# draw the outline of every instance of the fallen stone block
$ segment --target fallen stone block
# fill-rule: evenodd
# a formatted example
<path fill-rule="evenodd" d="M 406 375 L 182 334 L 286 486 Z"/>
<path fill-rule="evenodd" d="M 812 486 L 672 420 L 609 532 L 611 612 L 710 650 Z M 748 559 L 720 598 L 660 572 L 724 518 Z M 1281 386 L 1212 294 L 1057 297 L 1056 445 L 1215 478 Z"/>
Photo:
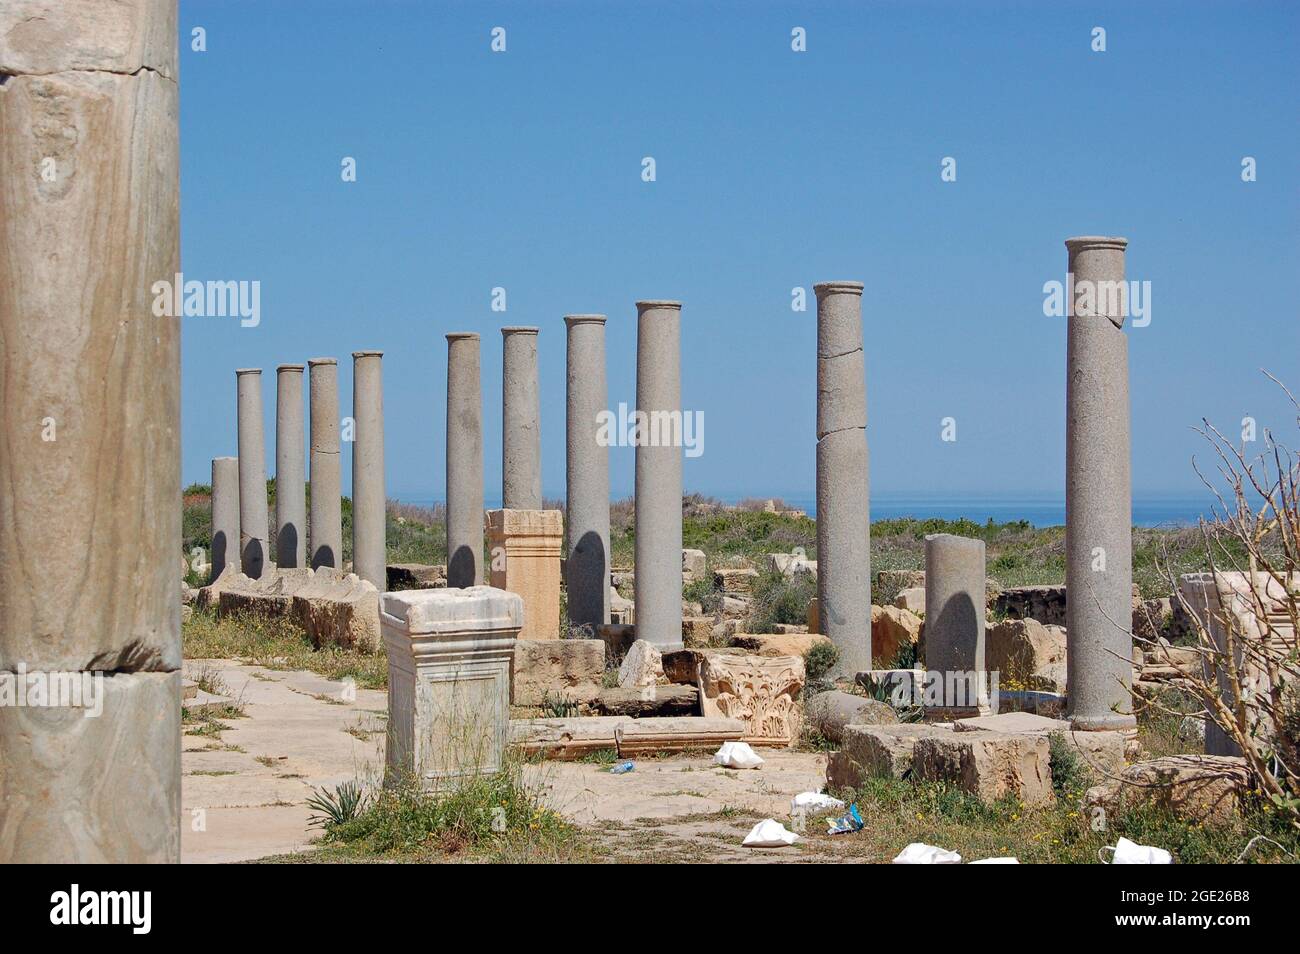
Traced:
<path fill-rule="evenodd" d="M 241 574 L 234 577 L 219 593 L 217 606 L 218 614 L 223 616 L 244 613 L 269 618 L 289 616 L 293 611 L 293 596 L 313 581 L 313 571 L 307 568 L 299 569 L 288 569 L 268 568 L 260 579 L 252 579 Z"/>
<path fill-rule="evenodd" d="M 1054 732 L 1068 732 L 1071 726 L 1067 721 L 1049 718 L 1026 712 L 1012 712 L 1003 714 L 978 716 L 958 719 L 953 723 L 954 732 L 990 731 L 1008 734 L 1048 735 Z"/>
<path fill-rule="evenodd" d="M 925 612 L 925 587 L 909 587 L 900 591 L 896 597 L 891 601 L 893 606 L 903 609 L 918 615 Z"/>
<path fill-rule="evenodd" d="M 867 779 L 877 777 L 906 778 L 912 770 L 914 749 L 919 739 L 931 737 L 946 737 L 952 735 L 952 729 L 930 724 L 914 723 L 887 725 L 845 725 L 841 735 L 841 749 L 830 756 L 827 771 L 828 786 L 833 790 L 845 788 L 858 788 Z"/>
<path fill-rule="evenodd" d="M 873 662 L 877 665 L 887 666 L 898 657 L 900 649 L 905 645 L 917 645 L 921 634 L 922 620 L 915 613 L 893 606 L 873 606 L 871 608 L 871 643 Z"/>
<path fill-rule="evenodd" d="M 731 639 L 731 645 L 764 656 L 802 656 L 815 647 L 833 645 L 829 638 L 821 634 L 811 633 L 771 634 L 736 633 Z"/>
<path fill-rule="evenodd" d="M 683 645 L 692 648 L 702 648 L 708 646 L 711 640 L 714 623 L 712 616 L 683 616 L 682 627 Z"/>
<path fill-rule="evenodd" d="M 868 697 L 838 690 L 830 690 L 813 695 L 805 704 L 805 723 L 828 741 L 841 743 L 844 729 L 848 725 L 889 725 L 898 723 L 898 715 L 888 704 Z"/>
<path fill-rule="evenodd" d="M 954 732 L 946 736 L 929 736 L 917 740 L 913 753 L 913 778 L 917 780 L 946 782 L 989 803 L 1008 797 L 1017 799 L 1029 808 L 1053 803 L 1054 799 L 1050 769 L 1049 742 L 1045 735 L 1010 735 L 984 731 Z"/>
<path fill-rule="evenodd" d="M 664 674 L 661 650 L 647 641 L 638 639 L 630 647 L 619 668 L 618 677 L 620 688 L 639 688 L 655 686 L 660 681 Z"/>
<path fill-rule="evenodd" d="M 379 616 L 380 594 L 374 585 L 351 573 L 345 575 L 331 568 L 323 567 L 313 571 L 301 571 L 311 575 L 307 582 L 296 591 L 292 598 L 292 614 L 300 623 L 315 646 L 337 646 L 365 652 L 379 652 L 383 650 Z"/>
<path fill-rule="evenodd" d="M 539 754 L 555 759 L 575 759 L 592 752 L 613 749 L 622 757 L 632 757 L 643 754 L 701 749 L 715 750 L 726 741 L 740 741 L 746 727 L 738 719 L 687 717 L 633 719 L 621 716 L 594 716 L 562 719 L 511 720 L 510 741 L 526 755 Z"/>
<path fill-rule="evenodd" d="M 872 590 L 873 601 L 883 605 L 890 605 L 903 590 L 913 588 L 925 588 L 925 570 L 883 570 L 878 572 Z"/>
<path fill-rule="evenodd" d="M 703 550 L 683 548 L 682 553 L 682 561 L 683 583 L 688 584 L 707 578 L 707 557 Z"/>
<path fill-rule="evenodd" d="M 550 701 L 589 703 L 595 701 L 601 691 L 605 665 L 606 644 L 600 640 L 571 639 L 559 640 L 546 639 L 542 640 L 520 640 L 515 643 L 511 680 L 511 703 L 520 706 L 538 706 Z"/>
<path fill-rule="evenodd" d="M 1089 808 L 1099 807 L 1113 815 L 1140 806 L 1155 806 L 1169 811 L 1184 821 L 1231 825 L 1240 821 L 1243 804 L 1250 787 L 1249 774 L 1244 758 L 1235 756 L 1175 755 L 1135 763 L 1124 769 L 1119 778 L 1088 789 L 1084 804 Z"/>
<path fill-rule="evenodd" d="M 446 587 L 446 565 L 430 565 L 411 563 L 401 564 L 389 564 L 386 568 L 386 585 L 388 591 L 397 591 L 409 589 L 436 588 Z"/>
<path fill-rule="evenodd" d="M 985 666 L 988 671 L 999 673 L 999 683 L 1009 688 L 1049 690 L 1049 686 L 1041 683 L 1050 682 L 1055 686 L 1057 678 L 1045 672 L 1059 663 L 1063 669 L 1066 657 L 1066 639 L 1064 629 L 1046 626 L 1033 618 L 1003 620 L 986 630 L 985 649 Z"/>
<path fill-rule="evenodd" d="M 747 597 L 752 594 L 753 586 L 759 577 L 758 571 L 752 568 L 718 568 L 714 570 L 714 586 L 726 596 L 736 596 Z"/>
<path fill-rule="evenodd" d="M 1040 586 L 1014 587 L 1001 590 L 993 600 L 993 609 L 999 614 L 1015 619 L 1033 619 L 1043 624 L 1066 625 L 1066 586 Z"/>
<path fill-rule="evenodd" d="M 600 690 L 593 707 L 601 714 L 607 716 L 625 716 L 635 718 L 684 716 L 699 715 L 699 692 L 695 687 L 682 685 L 662 685 L 642 688 L 607 688 Z"/>

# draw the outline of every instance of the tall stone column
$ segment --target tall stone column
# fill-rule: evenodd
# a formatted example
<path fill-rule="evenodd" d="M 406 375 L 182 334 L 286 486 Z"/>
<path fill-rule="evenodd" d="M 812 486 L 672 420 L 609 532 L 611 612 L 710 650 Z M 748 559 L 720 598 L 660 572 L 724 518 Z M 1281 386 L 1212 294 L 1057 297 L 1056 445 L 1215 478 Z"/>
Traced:
<path fill-rule="evenodd" d="M 938 705 L 926 705 L 926 719 L 947 720 L 989 713 L 989 703 L 985 670 L 985 628 L 986 548 L 982 540 L 947 534 L 934 534 L 925 537 L 926 571 L 925 596 L 925 663 L 927 678 L 942 679 L 942 702 Z"/>
<path fill-rule="evenodd" d="M 506 327 L 501 329 L 503 337 L 503 444 L 502 505 L 503 509 L 542 510 L 537 339 L 537 327 Z"/>
<path fill-rule="evenodd" d="M 1068 319 L 1066 508 L 1067 668 L 1069 717 L 1076 730 L 1124 730 L 1136 727 L 1131 705 L 1132 651 L 1132 585 L 1130 451 L 1127 339 L 1123 329 L 1128 304 L 1124 294 L 1126 238 L 1080 237 L 1067 240 L 1069 274 L 1073 276 L 1072 310 Z"/>
<path fill-rule="evenodd" d="M 598 441 L 598 415 L 607 410 L 605 315 L 566 315 L 567 335 L 566 482 L 566 602 L 568 618 L 573 625 L 589 627 L 593 634 L 610 620 L 610 584 L 609 449 Z"/>
<path fill-rule="evenodd" d="M 356 429 L 353 442 L 353 569 L 358 576 L 372 583 L 382 592 L 387 589 L 386 570 L 386 509 L 381 351 L 360 351 L 354 353 L 354 420 Z"/>
<path fill-rule="evenodd" d="M 220 457 L 212 459 L 211 466 L 212 496 L 212 537 L 210 581 L 217 579 L 228 564 L 237 566 L 240 529 L 238 457 Z"/>
<path fill-rule="evenodd" d="M 277 370 L 276 487 L 276 562 L 279 569 L 306 567 L 306 536 L 305 445 L 303 411 L 303 364 L 283 364 Z"/>
<path fill-rule="evenodd" d="M 0 679 L 22 671 L 30 685 L 53 674 L 84 689 L 84 709 L 0 704 L 0 864 L 178 862 L 180 847 L 180 630 L 177 558 L 180 538 L 180 319 L 152 312 L 156 298 L 175 303 L 169 288 L 179 270 L 177 30 L 175 2 L 132 0 L 114 4 L 0 4 L 0 356 L 0 502 Z"/>
<path fill-rule="evenodd" d="M 636 407 L 638 422 L 644 422 L 645 432 L 638 436 L 635 457 L 635 635 L 663 650 L 682 647 L 682 452 L 681 436 L 680 303 L 675 301 L 638 301 Z"/>
<path fill-rule="evenodd" d="M 483 584 L 484 501 L 483 478 L 482 403 L 480 376 L 480 339 L 477 333 L 452 333 L 447 335 L 448 355 L 446 450 L 447 535 L 448 557 L 447 584 L 449 588 L 464 588 Z"/>
<path fill-rule="evenodd" d="M 240 498 L 240 567 L 243 574 L 253 579 L 259 579 L 265 571 L 268 560 L 268 534 L 269 514 L 266 487 L 265 450 L 260 368 L 245 368 L 236 370 L 238 389 L 237 423 L 238 433 Z"/>
<path fill-rule="evenodd" d="M 339 413 L 337 359 L 323 357 L 309 360 L 310 420 L 310 542 L 309 559 L 311 568 L 330 567 L 342 570 L 342 534 Z"/>
<path fill-rule="evenodd" d="M 822 632 L 835 644 L 839 656 L 832 675 L 853 678 L 857 672 L 872 669 L 871 632 L 869 474 L 865 372 L 861 310 L 862 282 L 828 282 L 814 285 L 817 298 L 817 373 L 816 524 L 818 571 L 818 609 Z"/>

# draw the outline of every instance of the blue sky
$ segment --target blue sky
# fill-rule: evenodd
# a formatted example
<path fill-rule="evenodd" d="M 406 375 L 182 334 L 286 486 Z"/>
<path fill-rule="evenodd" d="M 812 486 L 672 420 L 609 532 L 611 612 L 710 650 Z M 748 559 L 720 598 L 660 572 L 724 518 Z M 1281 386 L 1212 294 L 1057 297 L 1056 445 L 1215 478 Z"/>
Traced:
<path fill-rule="evenodd" d="M 1296 314 L 1299 5 L 1280 3 L 465 3 L 181 1 L 182 264 L 187 279 L 261 281 L 261 325 L 247 329 L 231 318 L 183 319 L 183 480 L 207 482 L 210 457 L 236 453 L 235 368 L 263 366 L 268 463 L 274 462 L 274 366 L 327 354 L 340 358 L 341 406 L 350 413 L 352 350 L 384 349 L 388 491 L 396 497 L 443 496 L 447 331 L 482 334 L 487 496 L 500 493 L 501 326 L 540 325 L 543 481 L 547 496 L 564 493 L 564 313 L 606 312 L 610 403 L 634 403 L 636 299 L 682 299 L 683 405 L 705 417 L 704 455 L 685 461 L 685 487 L 724 495 L 810 495 L 814 484 L 815 310 L 791 311 L 791 288 L 829 279 L 863 280 L 872 492 L 957 495 L 1006 491 L 1059 494 L 1064 482 L 1065 320 L 1043 316 L 1043 282 L 1064 279 L 1067 236 L 1104 233 L 1129 237 L 1128 278 L 1152 282 L 1152 323 L 1130 333 L 1134 489 L 1142 493 L 1196 488 L 1190 457 L 1210 461 L 1192 427 L 1204 416 L 1234 431 L 1247 414 L 1293 438 L 1294 415 L 1261 366 L 1300 390 L 1300 327 Z M 611 450 L 613 494 L 632 492 L 633 449 Z M 940 441 L 940 419 L 957 418 L 957 442 Z M 1241 181 L 1242 157 L 1256 157 L 1258 181 Z M 357 182 L 341 181 L 342 157 L 356 157 Z M 507 52 L 491 52 L 491 29 L 505 27 Z M 940 181 L 942 158 L 957 159 L 957 181 Z M 807 52 L 791 51 L 792 28 L 807 30 Z M 506 288 L 507 312 L 491 311 L 491 290 Z M 206 52 L 190 50 L 192 28 L 206 30 Z M 1106 53 L 1091 50 L 1093 27 L 1106 29 Z M 641 181 L 644 156 L 655 158 L 657 182 Z"/>

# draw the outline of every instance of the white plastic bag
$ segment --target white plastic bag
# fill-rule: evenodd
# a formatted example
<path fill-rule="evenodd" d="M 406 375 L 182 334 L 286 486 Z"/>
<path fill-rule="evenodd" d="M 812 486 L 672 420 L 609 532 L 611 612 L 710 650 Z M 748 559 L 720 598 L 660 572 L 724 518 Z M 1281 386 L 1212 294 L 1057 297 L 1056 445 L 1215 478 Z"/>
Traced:
<path fill-rule="evenodd" d="M 791 803 L 791 815 L 801 811 L 810 814 L 825 811 L 840 810 L 846 807 L 844 802 L 825 794 L 808 791 L 799 794 L 793 797 Z"/>
<path fill-rule="evenodd" d="M 969 864 L 977 865 L 984 864 L 1019 864 L 1018 858 L 1012 857 L 993 857 L 969 862 Z"/>
<path fill-rule="evenodd" d="M 782 847 L 790 845 L 797 841 L 799 836 L 788 830 L 780 823 L 773 819 L 765 819 L 754 826 L 741 845 L 748 847 Z"/>
<path fill-rule="evenodd" d="M 1172 864 L 1172 855 L 1166 850 L 1156 847 L 1137 844 L 1121 836 L 1114 847 L 1106 846 L 1102 851 L 1110 850 L 1114 853 L 1110 864 Z"/>
<path fill-rule="evenodd" d="M 961 858 L 959 853 L 922 843 L 911 843 L 893 860 L 893 864 L 961 864 Z"/>
<path fill-rule="evenodd" d="M 743 742 L 729 741 L 722 744 L 719 750 L 715 753 L 714 760 L 716 764 L 729 768 L 744 769 L 756 768 L 763 764 L 764 760 L 753 751 L 749 744 Z"/>

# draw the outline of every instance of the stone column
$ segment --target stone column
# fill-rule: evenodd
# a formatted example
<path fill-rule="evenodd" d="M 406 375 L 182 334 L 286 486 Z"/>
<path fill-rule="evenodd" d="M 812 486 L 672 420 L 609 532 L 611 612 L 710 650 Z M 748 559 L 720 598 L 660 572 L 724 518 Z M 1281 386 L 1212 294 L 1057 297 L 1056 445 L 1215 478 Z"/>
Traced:
<path fill-rule="evenodd" d="M 446 452 L 447 536 L 448 556 L 447 585 L 451 588 L 463 588 L 483 584 L 483 567 L 484 514 L 482 420 L 482 405 L 480 375 L 480 341 L 478 333 L 462 333 L 447 334 L 448 353 Z"/>
<path fill-rule="evenodd" d="M 638 420 L 644 420 L 648 431 L 638 439 L 635 457 L 635 604 L 636 636 L 663 650 L 682 647 L 682 472 L 680 354 L 680 302 L 671 301 L 638 301 L 638 328 L 636 406 Z"/>
<path fill-rule="evenodd" d="M 1137 727 L 1131 704 L 1132 654 L 1132 589 L 1130 456 L 1127 339 L 1123 329 L 1127 308 L 1124 261 L 1126 238 L 1082 237 L 1067 239 L 1068 271 L 1073 281 L 1067 352 L 1066 568 L 1067 668 L 1069 717 L 1075 730 L 1125 730 Z"/>
<path fill-rule="evenodd" d="M 276 564 L 281 569 L 306 567 L 306 534 L 305 447 L 303 409 L 303 364 L 283 364 L 277 370 L 276 487 Z"/>
<path fill-rule="evenodd" d="M 949 534 L 934 534 L 925 537 L 926 565 L 925 603 L 925 664 L 927 680 L 942 679 L 942 704 L 935 706 L 926 704 L 925 715 L 928 720 L 944 721 L 990 713 L 985 672 L 985 625 L 986 549 L 983 541 Z"/>
<path fill-rule="evenodd" d="M 323 357 L 309 360 L 310 416 L 310 565 L 313 569 L 331 567 L 342 570 L 342 534 L 339 413 L 337 359 Z"/>
<path fill-rule="evenodd" d="M 503 442 L 502 505 L 503 509 L 542 510 L 537 343 L 538 328 L 534 327 L 507 327 L 501 329 L 503 337 Z"/>
<path fill-rule="evenodd" d="M 180 320 L 175 316 L 179 247 L 177 36 L 176 4 L 165 0 L 129 0 L 117 4 L 0 3 L 0 341 L 0 430 L 0 679 L 56 673 L 83 686 L 97 717 L 69 708 L 0 704 L 0 864 L 178 862 L 180 850 L 180 630 L 177 557 L 180 538 Z M 164 315 L 152 311 L 161 296 Z"/>
<path fill-rule="evenodd" d="M 220 457 L 212 459 L 211 466 L 212 496 L 212 537 L 210 582 L 218 578 L 228 564 L 238 566 L 237 554 L 240 537 L 239 486 L 238 457 Z"/>
<path fill-rule="evenodd" d="M 381 351 L 361 351 L 354 353 L 354 409 L 355 433 L 353 443 L 353 566 L 355 574 L 372 583 L 382 592 L 386 590 L 386 509 Z"/>
<path fill-rule="evenodd" d="M 818 568 L 818 609 L 822 632 L 831 639 L 840 654 L 832 675 L 854 678 L 857 672 L 873 669 L 871 643 L 869 468 L 866 423 L 865 367 L 861 313 L 862 282 L 828 282 L 814 285 L 817 298 L 817 372 L 816 525 Z"/>
<path fill-rule="evenodd" d="M 259 579 L 267 569 L 269 512 L 266 486 L 265 447 L 262 411 L 261 370 L 254 368 L 237 369 L 238 401 L 237 413 L 240 498 L 240 566 L 242 574 L 253 579 Z"/>
<path fill-rule="evenodd" d="M 590 627 L 593 634 L 610 621 L 609 478 L 609 448 L 598 443 L 598 415 L 607 409 L 604 315 L 573 315 L 565 317 L 567 336 L 566 479 L 566 604 L 568 617 L 572 625 Z"/>

